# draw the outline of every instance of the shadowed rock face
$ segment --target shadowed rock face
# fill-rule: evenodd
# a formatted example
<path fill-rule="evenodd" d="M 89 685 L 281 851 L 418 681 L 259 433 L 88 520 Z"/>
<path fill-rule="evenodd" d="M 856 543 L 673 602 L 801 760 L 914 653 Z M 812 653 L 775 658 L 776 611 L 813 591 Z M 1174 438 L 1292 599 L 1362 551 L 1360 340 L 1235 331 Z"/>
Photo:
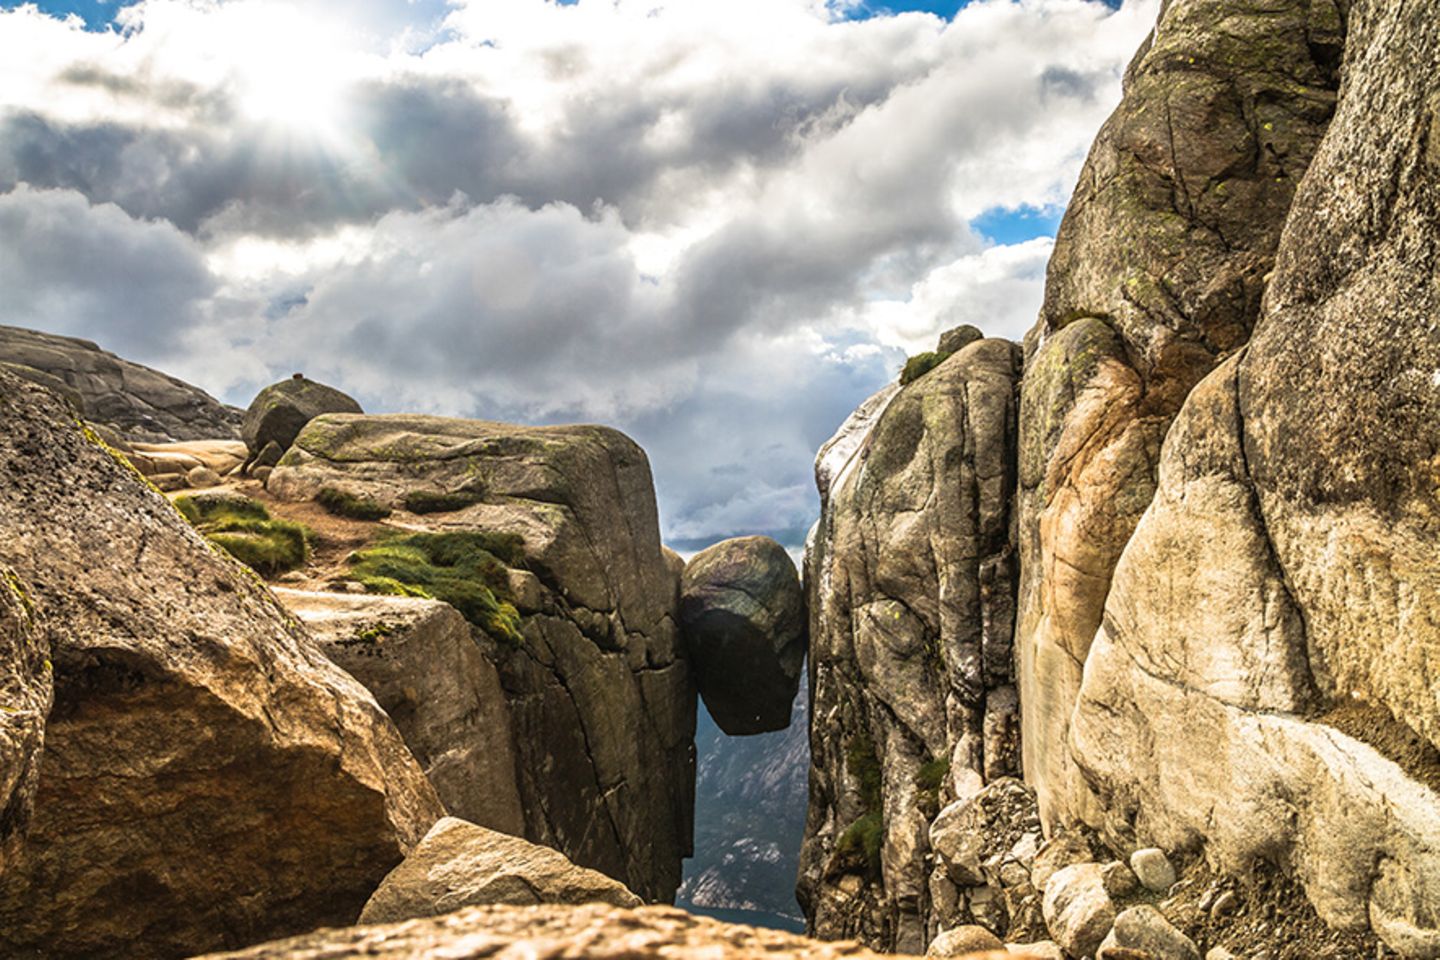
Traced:
<path fill-rule="evenodd" d="M 875 400 L 820 453 L 823 515 L 807 555 L 807 581 L 810 585 L 812 724 L 811 804 L 798 893 L 813 931 L 824 937 L 858 936 L 876 947 L 921 953 L 928 939 L 928 827 L 941 805 L 991 779 L 1018 773 L 1018 720 L 1011 652 L 1015 572 L 1011 534 L 1020 348 L 1004 340 L 982 340 L 967 347 L 887 400 Z M 878 832 L 878 863 L 863 855 L 861 836 Z"/>
<path fill-rule="evenodd" d="M 47 387 L 69 400 L 87 420 L 113 428 L 126 441 L 160 443 L 175 441 L 238 439 L 241 412 L 224 405 L 197 388 L 169 376 L 110 354 L 88 341 L 0 325 L 0 369 Z"/>
<path fill-rule="evenodd" d="M 359 919 L 364 923 L 383 923 L 445 914 L 466 906 L 497 904 L 513 905 L 606 903 L 618 907 L 638 907 L 642 901 L 616 880 L 592 870 L 578 867 L 557 851 L 451 817 L 437 823 L 404 862 L 386 877 L 367 904 Z"/>
<path fill-rule="evenodd" d="M 166 501 L 79 426 L 61 400 L 38 386 L 0 373 L 0 463 L 6 495 L 0 499 L 0 565 L 14 572 L 49 631 L 55 688 L 29 836 L 0 876 L 0 954 L 15 957 L 62 955 L 145 957 L 180 956 L 352 920 L 375 885 L 444 811 L 394 727 L 366 691 L 319 654 L 303 630 L 248 571 L 209 547 Z"/>
<path fill-rule="evenodd" d="M 686 647 L 695 666 L 697 686 L 711 715 L 724 732 L 733 736 L 778 731 L 788 726 L 805 655 L 806 631 L 803 594 L 796 568 L 781 544 L 768 537 L 747 537 L 723 541 L 695 555 L 685 568 L 681 586 L 680 621 Z"/>
<path fill-rule="evenodd" d="M 375 960 L 418 960 L 439 955 L 457 960 L 476 960 L 497 956 L 521 956 L 547 960 L 629 960 L 638 957 L 660 957 L 678 960 L 723 957 L 741 960 L 876 960 L 880 956 L 849 942 L 824 943 L 791 934 L 716 922 L 669 907 L 650 907 L 632 910 L 601 906 L 571 907 L 501 907 L 474 907 L 444 916 L 410 923 L 328 930 L 223 956 L 235 960 L 340 960 L 363 957 Z M 1038 960 L 1027 953 L 972 954 L 967 960 Z"/>
<path fill-rule="evenodd" d="M 278 589 L 275 595 L 309 628 L 327 657 L 365 686 L 395 723 L 449 813 L 483 827 L 509 834 L 523 834 L 525 827 L 510 736 L 511 719 L 497 672 L 475 641 L 470 624 L 449 604 L 419 598 L 318 593 Z"/>
<path fill-rule="evenodd" d="M 1440 305 L 1434 270 L 1440 255 L 1440 78 L 1440 28 L 1431 9 L 1409 4 L 1354 2 L 1349 8 L 1344 80 L 1336 117 L 1294 200 L 1261 320 L 1250 344 L 1195 389 L 1165 443 L 1158 496 L 1121 558 L 1073 717 L 1071 752 L 1109 811 L 1108 828 L 1169 844 L 1203 845 L 1212 859 L 1234 870 L 1265 857 L 1293 869 L 1323 919 L 1346 930 L 1370 928 L 1403 956 L 1440 956 L 1440 752 L 1440 632 L 1432 612 L 1440 605 L 1440 495 L 1436 483 L 1436 450 L 1440 448 L 1440 347 L 1433 330 Z"/>
<path fill-rule="evenodd" d="M 0 875 L 10 859 L 21 846 L 30 818 L 38 777 L 45 721 L 51 707 L 53 688 L 49 633 L 23 582 L 7 567 L 0 565 L 0 782 Z"/>
<path fill-rule="evenodd" d="M 462 509 L 414 519 L 437 531 L 483 530 L 517 534 L 524 540 L 525 565 L 538 581 L 534 590 L 517 595 L 523 639 L 517 646 L 481 639 L 499 674 L 509 706 L 527 839 L 558 849 L 577 864 L 605 872 L 648 900 L 671 900 L 681 880 L 681 859 L 691 851 L 696 695 L 675 627 L 680 577 L 662 552 L 651 474 L 644 451 L 618 431 L 593 426 L 529 427 L 435 417 L 326 415 L 310 422 L 268 481 L 268 490 L 284 499 L 308 499 L 332 484 L 398 509 L 411 491 L 474 493 L 483 499 Z"/>
<path fill-rule="evenodd" d="M 1047 825 L 1063 824 L 1094 814 L 1093 801 L 1064 747 L 1083 668 L 1121 552 L 1153 495 L 1161 442 L 1187 394 L 1227 353 L 1245 344 L 1254 326 L 1286 216 L 1334 111 L 1344 21 L 1333 0 L 1173 0 L 1164 6 L 1158 27 L 1127 72 L 1124 100 L 1097 137 L 1057 237 L 1040 321 L 1029 337 L 1020 426 L 1020 545 L 1022 574 L 1018 636 L 1026 775 L 1036 787 Z"/>

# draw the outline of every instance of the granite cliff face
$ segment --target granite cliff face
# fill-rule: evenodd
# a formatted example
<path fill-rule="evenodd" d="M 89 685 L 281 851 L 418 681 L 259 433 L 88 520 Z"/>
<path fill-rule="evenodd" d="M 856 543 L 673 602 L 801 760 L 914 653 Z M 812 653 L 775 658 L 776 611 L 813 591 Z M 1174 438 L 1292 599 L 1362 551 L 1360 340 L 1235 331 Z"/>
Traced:
<path fill-rule="evenodd" d="M 855 495 L 884 474 L 893 425 L 908 396 L 963 360 L 974 345 L 909 386 L 874 397 L 823 451 L 817 469 L 825 510 L 807 561 L 816 677 L 811 812 L 800 890 L 813 931 L 906 950 L 954 923 L 978 922 L 1004 936 L 1042 893 L 1047 931 L 1074 955 L 1175 933 L 1181 952 L 1239 943 L 1241 921 L 1204 918 L 1179 883 L 1157 910 L 1125 909 L 1130 858 L 1163 847 L 1183 865 L 1212 888 L 1255 893 L 1258 876 L 1295 891 L 1316 928 L 1314 956 L 1353 956 L 1380 941 L 1405 957 L 1440 957 L 1440 794 L 1435 652 L 1436 399 L 1440 365 L 1433 334 L 1440 221 L 1439 29 L 1429 6 L 1378 2 L 1172 0 L 1127 75 L 1125 99 L 1099 135 L 1057 239 L 1040 321 L 1027 339 L 1016 417 L 980 425 L 961 416 L 921 421 L 910 446 L 965 451 L 917 482 L 909 503 Z M 970 607 L 932 627 L 947 598 L 986 595 L 973 556 L 1001 557 L 999 538 L 938 563 L 945 537 L 972 537 L 976 517 L 1011 520 L 1019 572 L 1012 662 L 1021 723 L 1017 745 L 1048 841 L 1022 875 L 965 863 L 1004 820 L 973 828 L 977 782 L 994 780 L 989 723 L 974 724 L 977 689 L 999 702 L 1000 616 Z M 1003 508 L 944 512 L 982 450 L 1001 451 L 1014 487 Z M 938 795 L 958 803 L 935 820 L 910 803 L 918 762 L 949 757 Z M 894 637 L 933 635 L 944 665 L 975 663 L 983 682 L 915 665 L 924 659 Z M 853 847 L 878 812 L 877 858 L 847 868 L 837 853 Z M 985 911 L 936 880 L 981 884 Z M 889 550 L 873 550 L 850 530 L 890 530 Z M 908 580 L 925 591 L 857 592 L 857 586 Z M 905 605 L 884 621 L 866 605 L 877 594 Z M 896 731 L 938 731 L 919 750 Z M 979 655 L 950 657 L 979 634 Z M 921 886 L 932 856 L 947 869 Z M 882 488 L 894 499 L 907 485 L 890 479 Z M 1047 890 L 1053 864 L 1071 868 Z"/>
<path fill-rule="evenodd" d="M 1019 773 L 1018 718 L 1011 650 L 1016 567 L 1011 536 L 1020 348 L 1003 340 L 973 342 L 927 374 L 859 414 L 870 425 L 849 424 L 819 458 L 824 513 L 806 563 L 811 595 L 812 758 L 809 821 L 802 855 L 799 895 L 814 928 L 826 936 L 852 936 L 904 952 L 922 952 L 927 942 L 927 830 L 943 802 L 991 778 Z"/>

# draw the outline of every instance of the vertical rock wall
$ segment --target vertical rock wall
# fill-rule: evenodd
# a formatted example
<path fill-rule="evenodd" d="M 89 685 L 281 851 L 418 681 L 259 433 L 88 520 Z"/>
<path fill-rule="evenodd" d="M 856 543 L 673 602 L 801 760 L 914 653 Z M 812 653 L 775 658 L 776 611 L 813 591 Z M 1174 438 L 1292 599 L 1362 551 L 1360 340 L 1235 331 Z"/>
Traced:
<path fill-rule="evenodd" d="M 1123 101 L 1097 138 L 1057 237 L 1041 318 L 1028 338 L 1020 428 L 1020 610 L 1018 635 L 1026 776 L 1038 791 L 1043 818 L 1051 826 L 1098 815 L 1066 748 L 1070 716 L 1119 555 L 1153 496 L 1162 439 L 1188 393 L 1225 355 L 1244 345 L 1253 329 L 1286 215 L 1334 109 L 1344 19 L 1333 0 L 1172 0 L 1128 72 Z"/>
<path fill-rule="evenodd" d="M 1018 772 L 1018 717 L 1011 645 L 1016 569 L 1012 537 L 1019 348 L 1005 341 L 987 340 L 972 344 L 911 385 L 869 402 L 823 452 L 817 467 L 825 497 L 824 516 L 810 547 L 812 731 L 811 802 L 798 891 L 813 930 L 825 937 L 856 936 L 888 948 L 920 953 L 926 945 L 928 826 L 944 801 L 975 790 L 987 780 Z"/>

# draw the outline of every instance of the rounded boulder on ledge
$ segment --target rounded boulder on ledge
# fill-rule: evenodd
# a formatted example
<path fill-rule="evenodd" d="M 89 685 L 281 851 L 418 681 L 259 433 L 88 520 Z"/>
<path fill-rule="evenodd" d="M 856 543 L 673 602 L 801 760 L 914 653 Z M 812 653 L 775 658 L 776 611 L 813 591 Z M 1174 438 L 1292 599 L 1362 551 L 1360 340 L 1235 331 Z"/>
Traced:
<path fill-rule="evenodd" d="M 756 536 L 726 540 L 696 554 L 685 567 L 681 588 L 680 621 L 684 641 L 696 672 L 698 689 L 711 715 L 726 735 L 749 735 L 784 729 L 788 725 L 804 659 L 807 639 L 803 594 L 796 567 L 782 546 L 772 538 Z"/>

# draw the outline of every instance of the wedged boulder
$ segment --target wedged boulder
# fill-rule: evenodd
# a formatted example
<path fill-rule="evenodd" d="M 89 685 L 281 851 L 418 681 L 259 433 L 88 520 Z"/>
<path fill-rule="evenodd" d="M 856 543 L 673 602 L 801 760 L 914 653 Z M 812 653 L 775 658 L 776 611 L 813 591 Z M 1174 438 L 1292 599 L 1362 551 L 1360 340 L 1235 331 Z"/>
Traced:
<path fill-rule="evenodd" d="M 509 710 L 496 668 L 482 653 L 466 620 L 449 604 L 419 598 L 321 593 L 276 589 L 279 600 L 307 626 L 327 657 L 366 687 L 394 722 L 451 815 L 506 834 L 524 834 L 525 823 L 518 789 Z"/>
<path fill-rule="evenodd" d="M 1261 301 L 1295 191 L 1317 150 L 1334 110 L 1344 21 L 1334 0 L 1171 0 L 1126 74 L 1124 98 L 1096 139 L 1057 236 L 1040 318 L 1027 340 L 1019 490 L 1021 580 L 1017 637 L 1026 770 L 1049 828 L 1093 819 L 1101 813 L 1066 749 L 1068 726 L 1118 558 L 1153 496 L 1160 445 L 1189 391 L 1226 355 L 1246 343 L 1260 315 Z"/>
<path fill-rule="evenodd" d="M 28 838 L 0 877 L 0 955 L 173 957 L 352 920 L 374 887 L 444 811 L 389 719 L 365 689 L 322 656 L 301 627 L 248 571 L 213 549 L 124 462 L 83 432 L 63 402 L 42 388 L 0 373 L 0 564 L 12 570 L 44 617 L 50 635 L 55 689 Z"/>
<path fill-rule="evenodd" d="M 639 907 L 641 900 L 616 880 L 574 864 L 557 851 L 451 817 L 437 823 L 403 863 L 387 876 L 365 906 L 359 921 L 363 923 L 386 923 L 445 914 L 467 906 L 606 903 L 618 907 Z"/>
<path fill-rule="evenodd" d="M 108 353 L 90 341 L 0 325 L 0 369 L 49 388 L 66 398 L 86 420 L 112 427 L 126 441 L 163 443 L 174 441 L 238 439 L 241 412 L 217 401 L 200 389 L 175 378 Z"/>
<path fill-rule="evenodd" d="M 683 569 L 679 615 L 682 636 L 695 671 L 697 687 L 712 717 L 725 733 L 734 736 L 777 731 L 788 726 L 804 660 L 807 636 L 803 594 L 797 570 L 784 548 L 771 538 L 756 536 L 722 541 L 695 555 Z"/>
<path fill-rule="evenodd" d="M 328 413 L 363 413 L 362 408 L 354 399 L 341 391 L 296 374 L 292 378 L 272 384 L 259 392 L 245 412 L 241 428 L 241 436 L 253 460 L 273 442 L 282 450 L 288 449 L 305 426 L 316 417 Z"/>
<path fill-rule="evenodd" d="M 620 432 L 597 426 L 532 427 L 423 416 L 362 416 L 329 414 L 309 423 L 269 479 L 268 490 L 282 499 L 306 500 L 332 485 L 403 512 L 412 494 L 465 495 L 455 509 L 405 518 L 406 525 L 441 532 L 484 531 L 521 537 L 523 555 L 511 570 L 517 635 L 504 642 L 480 638 L 497 669 L 510 707 L 527 839 L 558 849 L 576 863 L 613 876 L 648 901 L 670 900 L 681 881 L 681 859 L 689 854 L 692 832 L 696 695 L 676 629 L 678 578 L 662 550 L 651 472 L 644 451 Z"/>
<path fill-rule="evenodd" d="M 29 589 L 11 569 L 0 563 L 0 875 L 4 874 L 11 858 L 22 844 L 31 816 L 38 779 L 46 720 L 54 697 L 49 632 L 31 597 Z"/>
<path fill-rule="evenodd" d="M 810 814 L 802 856 L 799 896 L 816 933 L 830 937 L 856 936 L 877 949 L 920 952 L 936 927 L 927 904 L 929 824 L 944 805 L 1020 769 L 1012 642 L 1016 568 L 1011 536 L 1020 349 L 1008 341 L 989 339 L 972 343 L 890 397 L 880 393 L 821 452 L 817 465 L 824 511 L 807 559 L 813 728 Z"/>
<path fill-rule="evenodd" d="M 550 906 L 527 907 L 497 906 L 468 908 L 445 916 L 404 923 L 326 930 L 233 953 L 212 955 L 205 960 L 341 960 L 364 957 L 368 960 L 418 960 L 442 956 L 456 960 L 477 960 L 498 956 L 530 957 L 539 960 L 632 960 L 637 957 L 663 957 L 672 960 L 698 960 L 720 956 L 737 960 L 880 960 L 880 956 L 849 942 L 823 942 L 784 932 L 718 922 L 671 907 L 618 908 L 602 905 L 576 907 Z M 1040 960 L 1028 953 L 987 953 L 971 955 L 967 960 Z"/>

